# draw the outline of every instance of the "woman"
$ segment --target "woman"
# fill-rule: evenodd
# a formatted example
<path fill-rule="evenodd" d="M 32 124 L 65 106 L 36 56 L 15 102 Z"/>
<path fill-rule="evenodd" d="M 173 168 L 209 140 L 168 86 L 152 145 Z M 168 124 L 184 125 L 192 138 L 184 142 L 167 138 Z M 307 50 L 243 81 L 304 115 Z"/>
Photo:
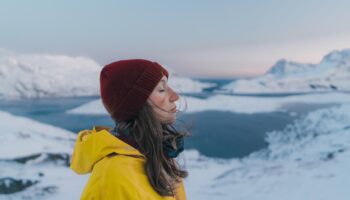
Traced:
<path fill-rule="evenodd" d="M 180 169 L 175 159 L 183 150 L 183 137 L 190 134 L 186 132 L 178 132 L 173 125 L 176 120 L 176 107 L 175 103 L 179 98 L 178 94 L 166 84 L 169 77 L 168 71 L 156 62 L 140 59 L 117 61 L 105 66 L 100 73 L 100 91 L 103 104 L 113 120 L 116 124 L 115 128 L 96 126 L 91 130 L 84 130 L 79 132 L 72 157 L 70 168 L 79 174 L 91 173 L 89 180 L 84 189 L 81 200 L 111 200 L 115 199 L 122 200 L 155 200 L 160 199 L 175 200 L 182 200 L 186 199 L 183 180 L 189 174 L 185 171 Z"/>

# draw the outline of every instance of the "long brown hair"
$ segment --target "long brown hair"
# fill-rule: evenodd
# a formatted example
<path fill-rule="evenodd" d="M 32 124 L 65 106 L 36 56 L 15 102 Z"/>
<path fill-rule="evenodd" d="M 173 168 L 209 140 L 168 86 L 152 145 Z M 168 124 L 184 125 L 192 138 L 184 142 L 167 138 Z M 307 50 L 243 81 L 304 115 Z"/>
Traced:
<path fill-rule="evenodd" d="M 122 133 L 128 130 L 130 134 L 138 145 L 142 154 L 146 157 L 145 170 L 149 181 L 153 188 L 162 196 L 175 196 L 176 185 L 184 178 L 188 176 L 188 171 L 182 170 L 177 162 L 174 158 L 169 158 L 164 155 L 163 146 L 163 141 L 169 139 L 175 144 L 176 138 L 183 136 L 190 136 L 189 127 L 187 127 L 187 130 L 179 131 L 171 124 L 165 124 L 160 122 L 155 115 L 155 113 L 151 105 L 147 101 L 136 117 L 131 120 L 116 122 L 117 126 L 117 131 Z"/>

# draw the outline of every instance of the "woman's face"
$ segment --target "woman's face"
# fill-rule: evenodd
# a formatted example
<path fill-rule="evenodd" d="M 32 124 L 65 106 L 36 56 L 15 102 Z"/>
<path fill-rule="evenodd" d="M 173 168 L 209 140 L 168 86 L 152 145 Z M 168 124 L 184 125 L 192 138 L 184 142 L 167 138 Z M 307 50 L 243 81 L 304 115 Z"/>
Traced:
<path fill-rule="evenodd" d="M 177 93 L 171 88 L 167 85 L 167 81 L 168 81 L 166 76 L 163 76 L 162 78 L 151 94 L 147 100 L 148 102 L 153 108 L 159 120 L 163 123 L 174 123 L 176 119 L 176 111 L 177 111 L 175 102 L 179 99 L 179 97 Z"/>

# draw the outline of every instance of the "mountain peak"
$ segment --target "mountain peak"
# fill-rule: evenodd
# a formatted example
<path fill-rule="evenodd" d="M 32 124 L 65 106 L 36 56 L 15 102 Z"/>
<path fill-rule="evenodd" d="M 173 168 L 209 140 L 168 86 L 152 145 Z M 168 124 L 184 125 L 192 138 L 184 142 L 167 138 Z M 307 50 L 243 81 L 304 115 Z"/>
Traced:
<path fill-rule="evenodd" d="M 280 59 L 265 73 L 268 74 L 281 75 L 285 73 L 285 69 L 287 64 L 288 64 L 288 61 L 287 60 L 283 58 L 284 59 Z"/>
<path fill-rule="evenodd" d="M 339 63 L 348 60 L 350 60 L 350 48 L 346 48 L 348 49 L 338 50 L 334 50 L 329 53 L 323 57 L 322 61 L 320 62 L 324 62 Z"/>
<path fill-rule="evenodd" d="M 269 74 L 274 76 L 277 77 L 282 77 L 288 75 L 304 73 L 309 71 L 315 67 L 313 64 L 309 64 L 299 63 L 291 61 L 289 61 L 285 59 L 280 59 L 269 69 L 265 75 Z"/>

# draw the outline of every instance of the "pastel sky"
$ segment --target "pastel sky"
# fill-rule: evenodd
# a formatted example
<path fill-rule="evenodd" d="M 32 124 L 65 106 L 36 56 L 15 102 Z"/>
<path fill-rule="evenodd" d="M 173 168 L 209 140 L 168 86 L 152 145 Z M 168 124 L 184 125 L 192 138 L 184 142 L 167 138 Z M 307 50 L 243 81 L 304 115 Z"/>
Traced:
<path fill-rule="evenodd" d="M 101 1 L 81 0 L 61 0 L 57 1 L 39 0 L 2 0 L 0 4 L 0 47 L 18 53 L 47 53 L 89 57 L 104 65 L 116 60 L 132 58 L 143 58 L 153 60 L 172 68 L 181 74 L 193 77 L 216 77 L 225 78 L 241 76 L 255 76 L 263 74 L 279 59 L 284 58 L 295 61 L 316 63 L 320 61 L 324 55 L 332 50 L 350 48 L 350 1 L 346 0 L 221 0 L 195 0 L 191 1 L 177 0 L 130 0 L 126 1 L 108 0 Z"/>

